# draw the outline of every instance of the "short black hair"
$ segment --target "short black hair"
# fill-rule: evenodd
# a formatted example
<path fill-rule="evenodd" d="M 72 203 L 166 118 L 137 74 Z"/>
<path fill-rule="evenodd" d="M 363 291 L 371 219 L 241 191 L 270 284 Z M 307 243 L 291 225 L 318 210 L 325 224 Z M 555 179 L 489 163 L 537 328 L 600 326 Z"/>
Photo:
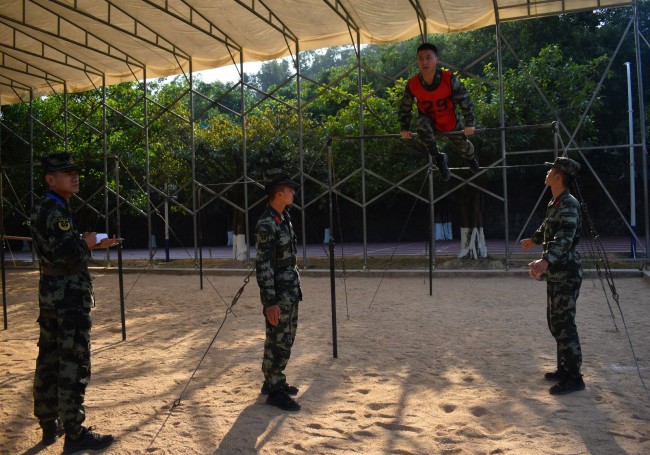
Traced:
<path fill-rule="evenodd" d="M 438 57 L 438 50 L 436 46 L 430 43 L 425 42 L 420 45 L 417 49 L 417 54 L 421 51 L 428 50 L 433 51 Z"/>

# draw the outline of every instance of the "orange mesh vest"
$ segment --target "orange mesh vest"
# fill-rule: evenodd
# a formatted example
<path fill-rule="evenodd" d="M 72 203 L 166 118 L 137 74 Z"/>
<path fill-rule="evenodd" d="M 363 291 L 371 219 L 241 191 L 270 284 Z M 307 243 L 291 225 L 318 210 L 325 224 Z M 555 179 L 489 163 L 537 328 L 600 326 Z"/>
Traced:
<path fill-rule="evenodd" d="M 425 89 L 420 82 L 419 77 L 416 75 L 409 80 L 408 87 L 411 93 L 417 99 L 417 106 L 419 113 L 433 119 L 437 130 L 443 132 L 453 131 L 456 127 L 457 120 L 453 104 L 451 100 L 451 72 L 442 70 L 442 76 L 439 86 L 435 89 L 431 91 Z"/>

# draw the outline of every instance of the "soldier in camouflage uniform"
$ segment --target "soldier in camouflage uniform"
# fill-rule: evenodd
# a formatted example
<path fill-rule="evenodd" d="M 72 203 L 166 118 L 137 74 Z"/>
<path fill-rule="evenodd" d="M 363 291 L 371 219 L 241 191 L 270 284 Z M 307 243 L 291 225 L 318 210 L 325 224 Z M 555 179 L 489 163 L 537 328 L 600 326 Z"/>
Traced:
<path fill-rule="evenodd" d="M 480 169 L 473 145 L 466 137 L 475 133 L 473 106 L 468 93 L 462 82 L 450 71 L 437 69 L 438 51 L 435 45 L 425 42 L 417 48 L 417 60 L 419 73 L 408 81 L 398 107 L 401 137 L 405 139 L 412 137 L 409 129 L 412 117 L 412 108 L 415 98 L 417 102 L 418 114 L 416 128 L 418 146 L 432 155 L 444 181 L 448 181 L 451 176 L 447 163 L 448 159 L 446 154 L 438 151 L 435 136 L 436 132 L 464 131 L 464 135 L 451 135 L 447 137 L 467 162 L 472 173 L 478 173 Z M 456 112 L 456 106 L 459 106 L 466 126 L 461 124 Z"/>
<path fill-rule="evenodd" d="M 95 232 L 79 234 L 72 210 L 69 205 L 69 198 L 80 190 L 78 169 L 72 156 L 66 153 L 47 155 L 41 160 L 48 189 L 45 197 L 36 202 L 31 212 L 31 228 L 34 248 L 40 263 L 39 298 L 39 319 L 40 333 L 33 390 L 34 400 L 34 412 L 43 430 L 42 443 L 49 446 L 65 433 L 64 453 L 105 448 L 113 442 L 112 435 L 101 435 L 82 425 L 85 419 L 84 400 L 85 390 L 91 375 L 90 349 L 91 321 L 91 309 L 94 305 L 92 282 L 86 265 L 91 256 L 91 249 L 108 247 L 117 243 L 114 239 L 105 239 L 98 245 Z"/>
<path fill-rule="evenodd" d="M 296 238 L 287 209 L 292 204 L 298 184 L 291 180 L 288 174 L 280 169 L 271 169 L 265 173 L 265 189 L 268 195 L 268 205 L 258 220 L 256 228 L 257 255 L 256 264 L 256 276 L 259 287 L 265 317 L 266 335 L 262 368 L 265 380 L 262 387 L 262 393 L 268 394 L 267 403 L 288 411 L 299 411 L 300 405 L 290 396 L 298 394 L 298 388 L 287 384 L 284 371 L 289 360 L 297 329 L 299 303 L 302 299 L 299 274 L 296 262 Z"/>
<path fill-rule="evenodd" d="M 545 220 L 530 238 L 521 241 L 523 249 L 527 250 L 536 244 L 543 244 L 542 258 L 530 263 L 530 276 L 536 279 L 547 281 L 547 320 L 549 329 L 557 343 L 557 371 L 544 374 L 546 379 L 559 382 L 549 389 L 550 394 L 561 395 L 585 389 L 585 385 L 580 370 L 582 362 L 581 347 L 575 322 L 576 304 L 582 280 L 582 271 L 580 254 L 575 250 L 581 235 L 581 205 L 570 192 L 568 188 L 580 169 L 580 164 L 566 157 L 559 157 L 552 163 L 544 163 L 552 168 L 546 174 L 545 184 L 551 188 L 553 198 L 548 204 Z"/>

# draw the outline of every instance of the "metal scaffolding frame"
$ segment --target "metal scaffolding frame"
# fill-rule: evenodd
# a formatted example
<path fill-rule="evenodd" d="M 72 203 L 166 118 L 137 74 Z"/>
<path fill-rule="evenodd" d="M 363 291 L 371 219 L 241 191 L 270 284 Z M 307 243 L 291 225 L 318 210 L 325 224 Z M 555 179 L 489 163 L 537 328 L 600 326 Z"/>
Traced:
<path fill-rule="evenodd" d="M 241 110 L 234 113 L 218 99 L 210 100 L 210 107 L 194 116 L 195 101 L 207 98 L 195 89 L 192 57 L 189 52 L 174 44 L 129 12 L 109 0 L 103 0 L 108 11 L 119 11 L 121 15 L 107 14 L 104 18 L 92 17 L 77 7 L 76 3 L 58 1 L 24 0 L 24 9 L 37 6 L 55 15 L 62 9 L 84 18 L 83 24 L 95 23 L 131 36 L 134 41 L 167 55 L 178 63 L 179 72 L 187 79 L 189 88 L 183 96 L 189 97 L 190 113 L 186 119 L 173 112 L 173 103 L 167 106 L 156 105 L 147 92 L 147 64 L 125 49 L 120 49 L 93 32 L 92 26 L 76 24 L 59 15 L 65 26 L 54 30 L 38 29 L 26 22 L 0 14 L 0 26 L 11 29 L 14 36 L 13 44 L 0 43 L 0 55 L 4 61 L 12 61 L 12 68 L 0 67 L 0 85 L 12 87 L 30 109 L 29 124 L 26 133 L 13 131 L 0 121 L 0 140 L 6 134 L 18 136 L 28 152 L 25 163 L 30 169 L 30 205 L 34 196 L 34 129 L 46 131 L 60 141 L 67 151 L 69 138 L 82 127 L 101 140 L 102 150 L 96 150 L 97 159 L 104 159 L 104 188 L 96 190 L 103 193 L 103 209 L 92 208 L 105 219 L 105 229 L 109 230 L 109 218 L 119 211 L 119 204 L 129 203 L 122 196 L 117 207 L 110 208 L 110 195 L 115 193 L 107 183 L 109 162 L 107 157 L 116 154 L 122 166 L 128 165 L 120 156 L 120 151 L 108 150 L 107 138 L 116 119 L 142 130 L 147 175 L 142 190 L 147 201 L 147 210 L 141 214 L 147 218 L 150 259 L 153 262 L 152 218 L 158 216 L 161 205 L 153 202 L 154 195 L 174 204 L 193 218 L 194 259 L 200 256 L 198 215 L 212 202 L 219 201 L 242 213 L 245 218 L 246 238 L 250 239 L 250 211 L 264 201 L 253 198 L 248 185 L 259 185 L 249 176 L 246 115 L 267 100 L 278 100 L 275 95 L 279 87 L 267 93 L 245 81 L 243 50 L 240 45 L 189 3 L 182 1 L 190 13 L 181 15 L 165 4 L 145 0 L 147 5 L 201 33 L 226 49 L 241 78 L 229 89 L 230 94 L 238 89 L 241 100 Z M 243 172 L 239 180 L 219 191 L 211 190 L 209 182 L 197 181 L 194 125 L 208 109 L 225 109 L 239 117 L 241 123 Z M 174 116 L 190 128 L 191 184 L 191 200 L 186 203 L 177 202 L 174 197 L 178 189 L 158 188 L 151 184 L 149 132 L 152 124 L 165 115 Z M 295 80 L 295 104 L 288 106 L 298 114 L 297 148 L 299 152 L 298 175 L 302 188 L 307 180 L 324 191 L 308 201 L 302 190 L 297 208 L 301 211 L 303 243 L 307 243 L 305 209 L 327 195 L 328 182 L 316 179 L 305 169 L 303 135 L 303 111 L 313 100 L 303 100 L 302 85 L 308 83 L 321 85 L 328 90 L 336 88 L 331 84 L 323 84 L 302 73 L 300 67 L 301 47 L 299 38 L 274 11 L 261 2 L 237 2 L 240 6 L 283 38 L 295 69 L 282 87 Z M 136 80 L 141 74 L 140 95 L 136 98 L 143 114 L 140 119 L 129 112 L 118 112 L 107 103 L 106 73 L 92 65 L 92 60 L 82 62 L 77 55 L 71 55 L 45 41 L 44 35 L 94 52 L 98 52 L 131 71 Z M 496 52 L 499 73 L 501 145 L 501 158 L 489 166 L 503 169 L 503 195 L 493 195 L 504 202 L 506 249 L 509 245 L 507 156 L 506 149 L 507 139 L 503 100 L 503 53 L 507 48 L 516 58 L 516 54 L 501 32 L 501 16 L 511 20 L 507 10 L 495 1 L 496 27 L 496 48 L 471 64 L 470 68 L 492 52 Z M 56 71 L 64 66 L 89 76 L 102 76 L 101 99 L 84 117 L 75 114 L 68 104 L 70 99 L 67 83 Z M 360 27 L 339 0 L 324 0 L 325 4 L 345 23 L 356 58 L 356 66 L 346 74 L 356 73 L 359 109 L 359 134 L 364 137 L 364 106 L 367 100 L 362 90 L 364 74 L 373 69 L 364 67 L 362 60 Z M 42 123 L 32 112 L 35 94 L 24 79 L 44 81 L 51 86 L 54 94 L 62 99 L 62 113 L 65 118 L 65 132 L 55 132 Z M 632 3 L 632 17 L 625 33 L 634 32 L 637 84 L 640 126 L 645 124 L 645 114 L 641 58 L 641 34 L 639 29 L 638 2 Z M 645 128 L 641 128 L 641 141 L 637 144 L 617 145 L 613 147 L 639 147 L 642 151 L 646 261 L 650 259 L 650 223 L 648 210 L 647 141 Z M 361 188 L 362 226 L 365 260 L 367 256 L 366 178 L 373 172 L 365 167 L 366 141 L 362 138 L 359 142 Z M 41 54 L 29 54 L 47 64 L 39 67 L 28 61 L 19 45 L 21 39 L 39 43 Z M 423 37 L 427 35 L 426 15 L 419 0 L 409 0 Z M 582 148 L 574 141 L 577 130 L 570 132 L 560 123 L 561 129 L 569 138 L 562 151 L 576 150 L 588 164 Z M 244 182 L 244 203 L 232 200 L 226 195 L 228 188 Z M 262 96 L 254 106 L 245 106 L 245 93 L 249 89 Z M 13 203 L 0 186 L 2 205 Z M 459 182 L 486 191 L 475 183 L 473 177 Z M 403 182 L 395 182 L 386 177 L 387 183 L 399 190 Z M 101 110 L 100 124 L 94 124 L 92 119 Z M 456 189 L 452 189 L 435 199 L 434 203 Z M 393 81 L 402 75 L 403 71 L 387 80 Z M 618 212 L 622 215 L 612 197 L 607 193 Z M 2 142 L 0 142 L 0 165 L 2 165 Z M 3 179 L 9 178 L 3 165 Z M 3 218 L 1 235 L 5 235 Z M 590 172 L 599 178 L 589 164 Z M 90 41 L 102 46 L 90 46 Z"/>

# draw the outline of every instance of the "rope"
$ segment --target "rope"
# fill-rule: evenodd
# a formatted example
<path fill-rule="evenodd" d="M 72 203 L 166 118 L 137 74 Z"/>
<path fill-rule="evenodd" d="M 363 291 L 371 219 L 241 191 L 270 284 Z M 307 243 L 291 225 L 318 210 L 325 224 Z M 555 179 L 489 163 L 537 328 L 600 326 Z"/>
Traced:
<path fill-rule="evenodd" d="M 598 256 L 592 256 L 597 272 L 598 277 L 604 290 L 605 290 L 604 280 L 606 281 L 619 312 L 626 337 L 632 354 L 635 367 L 643 389 L 650 400 L 650 393 L 644 381 L 633 344 L 619 299 L 619 295 L 616 289 L 613 276 L 607 255 L 593 222 L 587 210 L 587 206 L 584 202 L 577 183 L 573 181 L 573 188 L 580 202 L 588 230 L 595 245 L 595 251 Z M 605 292 L 606 300 L 617 332 L 619 331 L 614 318 L 614 314 L 606 291 Z M 601 270 L 601 262 L 603 265 L 603 270 Z"/>
<path fill-rule="evenodd" d="M 406 220 L 399 235 L 392 253 L 388 262 L 382 273 L 379 283 L 368 308 L 371 308 L 382 284 L 387 271 L 391 264 L 400 242 L 404 234 L 414 210 L 417 203 L 417 199 L 415 199 L 412 205 Z M 428 169 L 430 170 L 426 173 L 418 194 L 419 196 L 423 190 L 429 176 L 431 172 L 431 168 Z"/>
<path fill-rule="evenodd" d="M 245 278 L 243 284 L 233 298 L 230 304 L 225 311 L 224 317 L 221 323 L 195 368 L 180 394 L 178 398 L 173 402 L 172 406 L 169 410 L 165 419 L 156 433 L 148 447 L 147 450 L 151 449 L 151 448 L 158 436 L 166 425 L 174 410 L 174 409 L 182 404 L 182 399 L 189 386 L 216 339 L 224 325 L 230 313 L 234 313 L 232 309 L 240 298 L 246 286 L 250 282 L 250 277 L 256 269 L 254 267 Z"/>

